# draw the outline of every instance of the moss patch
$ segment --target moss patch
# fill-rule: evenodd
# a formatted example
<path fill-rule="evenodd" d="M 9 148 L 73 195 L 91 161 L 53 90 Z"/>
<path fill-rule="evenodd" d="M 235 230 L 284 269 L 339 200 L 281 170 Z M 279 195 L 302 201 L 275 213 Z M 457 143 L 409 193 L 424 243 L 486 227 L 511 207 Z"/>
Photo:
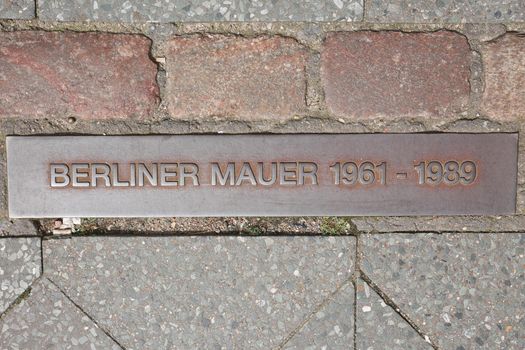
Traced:
<path fill-rule="evenodd" d="M 320 228 L 322 235 L 340 235 L 349 234 L 353 232 L 353 225 L 351 222 L 349 217 L 323 217 L 321 223 Z"/>

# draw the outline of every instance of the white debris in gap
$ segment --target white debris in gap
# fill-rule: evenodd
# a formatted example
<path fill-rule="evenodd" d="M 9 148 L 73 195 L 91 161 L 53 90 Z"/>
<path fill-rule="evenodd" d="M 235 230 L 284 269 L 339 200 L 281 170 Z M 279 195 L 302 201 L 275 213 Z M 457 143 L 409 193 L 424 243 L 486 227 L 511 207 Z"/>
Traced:
<path fill-rule="evenodd" d="M 77 231 L 76 226 L 79 226 L 81 223 L 81 218 L 64 218 L 60 219 L 56 219 L 54 225 L 53 234 L 60 235 L 66 234 L 70 234 Z"/>
<path fill-rule="evenodd" d="M 344 8 L 343 7 L 343 3 L 342 0 L 333 0 L 334 4 L 340 9 Z"/>

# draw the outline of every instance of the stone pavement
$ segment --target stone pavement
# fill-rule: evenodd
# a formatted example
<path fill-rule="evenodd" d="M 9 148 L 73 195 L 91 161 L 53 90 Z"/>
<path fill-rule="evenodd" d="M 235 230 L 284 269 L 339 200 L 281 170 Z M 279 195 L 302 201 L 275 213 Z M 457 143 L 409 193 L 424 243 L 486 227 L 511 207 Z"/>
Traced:
<path fill-rule="evenodd" d="M 525 71 L 525 0 L 329 0 L 325 1 L 227 0 L 0 0 L 0 350 L 51 349 L 356 349 L 525 350 Z M 7 220 L 6 135 L 106 135 L 264 133 L 380 133 L 387 132 L 520 132 L 515 215 L 498 216 L 294 218 L 86 218 L 73 234 L 53 235 L 54 220 Z"/>
<path fill-rule="evenodd" d="M 1 293 L 0 349 L 341 349 L 523 349 L 525 345 L 525 233 L 397 233 L 318 235 L 211 236 L 199 235 L 76 234 L 63 236 L 36 235 L 19 221 L 15 221 L 0 240 Z M 29 230 L 20 238 L 19 226 Z"/>

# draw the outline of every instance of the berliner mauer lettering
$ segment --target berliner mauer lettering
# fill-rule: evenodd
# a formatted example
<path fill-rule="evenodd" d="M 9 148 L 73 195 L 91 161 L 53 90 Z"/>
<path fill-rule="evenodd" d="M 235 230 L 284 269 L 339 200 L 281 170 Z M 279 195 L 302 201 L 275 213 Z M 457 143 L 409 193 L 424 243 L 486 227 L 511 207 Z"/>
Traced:
<path fill-rule="evenodd" d="M 395 215 L 510 214 L 515 213 L 518 134 L 506 133 L 487 134 L 397 134 L 227 135 L 37 137 L 7 137 L 9 200 L 10 217 L 111 217 L 261 215 L 287 216 L 294 215 Z"/>

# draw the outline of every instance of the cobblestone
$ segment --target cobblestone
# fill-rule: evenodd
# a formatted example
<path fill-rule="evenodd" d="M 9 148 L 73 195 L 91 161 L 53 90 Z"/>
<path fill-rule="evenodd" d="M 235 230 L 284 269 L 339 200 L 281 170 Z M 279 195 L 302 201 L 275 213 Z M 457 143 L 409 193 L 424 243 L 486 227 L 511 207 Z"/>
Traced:
<path fill-rule="evenodd" d="M 522 119 L 525 118 L 525 80 L 525 55 L 522 54 L 525 50 L 525 36 L 514 33 L 503 35 L 503 36 L 482 46 L 481 54 L 485 71 L 484 75 L 485 79 L 485 88 L 483 96 L 482 113 L 490 117 L 502 120 Z"/>
<path fill-rule="evenodd" d="M 466 38 L 455 33 L 444 31 L 429 33 L 375 32 L 364 31 L 362 32 L 330 33 L 324 44 L 321 60 L 321 77 L 325 92 L 328 109 L 337 116 L 361 119 L 372 117 L 379 118 L 411 117 L 416 116 L 434 117 L 449 116 L 466 111 L 469 94 L 469 78 L 470 52 Z"/>
<path fill-rule="evenodd" d="M 148 56 L 151 43 L 147 38 L 136 35 L 122 35 L 102 33 L 83 33 L 32 31 L 19 31 L 17 32 L 0 32 L 0 96 L 0 118 L 62 118 L 67 121 L 68 117 L 89 119 L 150 117 L 156 106 L 157 91 L 156 78 L 156 66 Z"/>
<path fill-rule="evenodd" d="M 168 108 L 171 116 L 178 119 L 220 117 L 235 119 L 289 119 L 296 114 L 304 114 L 306 110 L 304 95 L 306 90 L 305 68 L 307 57 L 307 51 L 293 40 L 279 37 L 262 37 L 251 39 L 237 37 L 217 36 L 202 37 L 193 36 L 173 39 L 169 42 L 167 53 L 167 92 Z"/>

